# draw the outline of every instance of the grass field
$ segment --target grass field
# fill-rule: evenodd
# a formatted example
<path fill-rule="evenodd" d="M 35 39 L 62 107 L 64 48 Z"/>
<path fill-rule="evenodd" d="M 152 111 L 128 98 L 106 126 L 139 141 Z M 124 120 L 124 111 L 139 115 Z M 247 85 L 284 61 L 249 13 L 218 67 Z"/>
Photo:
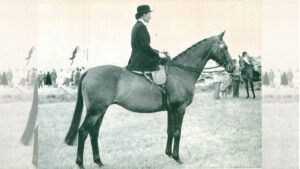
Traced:
<path fill-rule="evenodd" d="M 32 169 L 35 167 L 31 164 L 32 156 L 32 152 L 33 146 L 23 146 L 20 141 L 20 139 L 26 125 L 27 119 L 29 114 L 31 103 L 29 102 L 23 102 L 19 103 L 12 103 L 0 104 L 0 126 L 1 130 L 0 143 L 0 169 Z"/>
<path fill-rule="evenodd" d="M 116 105 L 110 107 L 107 112 L 100 130 L 99 142 L 101 158 L 105 165 L 104 169 L 164 169 L 189 168 L 193 169 L 202 168 L 260 168 L 262 163 L 261 151 L 262 147 L 261 140 L 261 95 L 257 92 L 257 99 L 229 99 L 213 100 L 213 92 L 203 92 L 195 95 L 194 102 L 187 110 L 183 123 L 180 153 L 184 164 L 180 166 L 164 154 L 166 142 L 166 125 L 167 119 L 166 112 L 160 112 L 152 114 L 139 114 L 130 112 Z M 64 137 L 70 124 L 73 113 L 75 102 L 61 102 L 63 103 L 41 104 L 39 111 L 39 169 L 67 169 L 76 168 L 75 161 L 77 147 L 66 146 L 63 142 Z M 84 161 L 86 168 L 97 168 L 92 159 L 92 154 L 89 137 L 86 142 Z"/>
<path fill-rule="evenodd" d="M 258 96 L 256 100 L 244 99 L 245 93 L 241 89 L 241 99 L 229 99 L 213 100 L 211 91 L 199 92 L 195 95 L 194 102 L 187 110 L 183 124 L 180 154 L 184 164 L 180 166 L 166 156 L 164 152 L 166 141 L 166 112 L 160 112 L 152 114 L 139 114 L 130 112 L 118 106 L 113 106 L 109 108 L 102 124 L 99 140 L 101 157 L 105 165 L 104 169 L 143 168 L 151 169 L 158 168 L 172 169 L 181 168 L 247 168 L 251 167 L 276 168 L 299 168 L 297 151 L 298 145 L 297 133 L 298 129 L 298 90 L 286 88 L 275 89 L 269 88 L 263 88 L 263 97 L 256 91 Z M 74 99 L 75 90 L 59 91 L 59 94 L 55 93 L 56 89 L 44 89 L 39 92 L 41 102 L 39 114 L 39 169 L 64 169 L 75 168 L 76 148 L 67 146 L 62 142 L 69 126 L 75 104 Z M 1 133 L 0 146 L 1 152 L 0 159 L 1 169 L 31 169 L 35 167 L 31 164 L 32 156 L 32 146 L 23 146 L 19 141 L 26 124 L 31 104 L 32 90 L 0 89 L 0 107 L 1 111 L 0 116 Z M 89 139 L 87 139 L 84 159 L 86 168 L 98 168 L 93 163 Z M 264 133 L 262 138 L 261 127 Z"/>

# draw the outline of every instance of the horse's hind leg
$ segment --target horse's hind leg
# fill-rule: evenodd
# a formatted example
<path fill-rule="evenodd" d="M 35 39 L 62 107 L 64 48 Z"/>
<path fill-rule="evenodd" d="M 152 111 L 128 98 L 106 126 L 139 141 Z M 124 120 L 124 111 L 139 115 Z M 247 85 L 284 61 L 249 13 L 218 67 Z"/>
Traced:
<path fill-rule="evenodd" d="M 84 169 L 83 163 L 83 159 L 84 147 L 85 141 L 88 135 L 91 131 L 94 126 L 101 116 L 103 115 L 101 111 L 98 111 L 102 109 L 90 109 L 88 108 L 86 117 L 85 118 L 81 126 L 78 131 L 78 146 L 76 164 L 81 168 L 79 169 Z"/>
<path fill-rule="evenodd" d="M 90 135 L 91 142 L 93 153 L 93 158 L 95 163 L 98 164 L 99 167 L 103 166 L 103 164 L 100 157 L 98 143 L 99 130 L 102 123 L 102 122 L 104 115 L 104 113 L 97 121 L 96 123 L 91 130 Z"/>

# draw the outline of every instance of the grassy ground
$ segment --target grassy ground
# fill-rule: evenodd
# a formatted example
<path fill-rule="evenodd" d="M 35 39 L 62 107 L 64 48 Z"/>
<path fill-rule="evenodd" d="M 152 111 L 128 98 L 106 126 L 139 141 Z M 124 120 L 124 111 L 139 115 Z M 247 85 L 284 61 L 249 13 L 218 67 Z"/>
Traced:
<path fill-rule="evenodd" d="M 193 169 L 200 168 L 234 168 L 261 167 L 262 162 L 261 158 L 261 95 L 257 92 L 257 99 L 229 99 L 214 100 L 212 92 L 204 92 L 196 94 L 193 104 L 187 110 L 183 123 L 180 153 L 184 164 L 180 166 L 164 154 L 166 139 L 166 125 L 167 119 L 166 112 L 160 112 L 152 114 L 139 114 L 130 112 L 118 106 L 111 106 L 106 113 L 101 129 L 99 139 L 101 158 L 105 165 L 104 169 L 164 169 L 189 168 Z M 74 102 L 63 102 L 65 103 L 41 104 L 39 112 L 39 168 L 44 169 L 63 169 L 76 168 L 75 162 L 76 154 L 76 147 L 72 147 L 66 146 L 63 142 L 64 137 L 70 124 L 75 104 Z M 84 161 L 86 168 L 97 168 L 93 162 L 89 137 L 86 142 Z M 240 93 L 243 97 L 246 93 Z"/>
<path fill-rule="evenodd" d="M 32 169 L 35 167 L 31 164 L 32 156 L 32 152 L 33 146 L 24 146 L 20 143 L 20 139 L 26 124 L 30 109 L 31 103 L 29 102 L 24 102 L 20 103 L 12 103 L 0 104 L 0 126 L 1 130 L 0 143 L 0 169 Z"/>
<path fill-rule="evenodd" d="M 287 88 L 275 89 L 267 88 L 264 90 L 264 95 L 262 103 L 262 120 L 263 138 L 262 136 L 263 150 L 262 163 L 264 169 L 294 169 L 299 168 L 299 152 L 298 154 L 299 146 L 298 134 L 299 124 L 299 100 L 298 89 L 294 90 Z"/>

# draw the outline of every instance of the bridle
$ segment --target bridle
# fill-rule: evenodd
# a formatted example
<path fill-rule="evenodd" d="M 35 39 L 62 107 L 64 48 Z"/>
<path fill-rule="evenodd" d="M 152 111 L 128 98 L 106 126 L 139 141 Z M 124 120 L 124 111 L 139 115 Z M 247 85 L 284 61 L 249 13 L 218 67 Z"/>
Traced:
<path fill-rule="evenodd" d="M 170 60 L 168 63 L 168 65 L 175 66 L 179 68 L 183 69 L 187 71 L 193 72 L 200 73 L 204 70 L 203 69 L 192 67 L 184 65 L 174 62 Z M 205 69 L 212 69 L 222 67 L 227 65 L 227 63 L 225 62 L 221 65 L 219 65 L 214 67 L 204 68 Z M 208 57 L 211 53 L 212 53 L 213 49 L 212 47 L 206 56 L 207 59 Z M 222 47 L 218 49 L 218 52 L 222 50 L 223 47 Z M 219 36 L 215 36 L 219 41 L 221 40 L 217 37 Z M 211 45 L 214 46 L 214 45 L 215 44 Z M 216 41 L 215 43 L 217 43 Z"/>

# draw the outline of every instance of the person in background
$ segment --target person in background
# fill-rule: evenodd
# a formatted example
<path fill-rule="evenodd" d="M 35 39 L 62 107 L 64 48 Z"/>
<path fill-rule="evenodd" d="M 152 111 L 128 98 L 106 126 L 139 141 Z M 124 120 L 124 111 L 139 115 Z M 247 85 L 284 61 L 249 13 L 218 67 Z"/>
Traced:
<path fill-rule="evenodd" d="M 229 94 L 229 90 L 231 85 L 231 78 L 229 74 L 230 73 L 224 72 L 222 72 L 221 75 L 222 75 L 221 80 L 220 90 L 222 94 L 223 99 L 224 98 L 227 98 L 227 94 Z"/>
<path fill-rule="evenodd" d="M 213 74 L 214 84 L 214 89 L 215 87 L 214 96 L 213 94 L 214 99 L 218 100 L 219 98 L 220 100 L 220 93 L 221 79 L 220 73 L 215 73 Z"/>
<path fill-rule="evenodd" d="M 291 69 L 289 69 L 287 73 L 287 75 L 288 83 L 289 87 L 293 87 L 293 82 L 292 84 L 293 80 L 293 73 Z"/>
<path fill-rule="evenodd" d="M 41 88 L 43 87 L 44 83 L 44 72 L 43 74 L 40 70 L 38 76 L 38 87 Z"/>
<path fill-rule="evenodd" d="M 233 60 L 235 67 L 233 73 L 231 73 L 232 84 L 233 92 L 233 98 L 238 98 L 239 96 L 239 87 L 241 80 L 241 73 L 240 69 L 239 64 L 238 64 L 236 59 L 233 59 Z"/>
<path fill-rule="evenodd" d="M 45 86 L 46 84 L 49 88 L 52 84 L 52 80 L 51 77 L 50 72 L 47 72 Z"/>
<path fill-rule="evenodd" d="M 263 76 L 263 85 L 267 85 L 266 86 L 270 85 L 270 82 L 268 72 L 265 72 Z"/>
<path fill-rule="evenodd" d="M 274 82 L 275 74 L 272 68 L 269 73 L 269 76 L 270 84 L 273 88 L 274 86 Z"/>
<path fill-rule="evenodd" d="M 2 84 L 3 86 L 7 86 L 8 85 L 8 81 L 7 77 L 6 72 L 3 72 L 2 77 Z"/>
<path fill-rule="evenodd" d="M 50 75 L 51 75 L 52 84 L 56 87 L 57 83 L 56 85 L 57 73 L 55 69 L 53 69 Z"/>
<path fill-rule="evenodd" d="M 8 69 L 7 74 L 8 84 L 11 88 L 12 84 L 13 86 L 12 81 L 13 77 L 13 73 L 11 69 Z"/>
<path fill-rule="evenodd" d="M 288 84 L 288 80 L 286 72 L 284 71 L 282 75 L 282 85 L 287 86 Z"/>

